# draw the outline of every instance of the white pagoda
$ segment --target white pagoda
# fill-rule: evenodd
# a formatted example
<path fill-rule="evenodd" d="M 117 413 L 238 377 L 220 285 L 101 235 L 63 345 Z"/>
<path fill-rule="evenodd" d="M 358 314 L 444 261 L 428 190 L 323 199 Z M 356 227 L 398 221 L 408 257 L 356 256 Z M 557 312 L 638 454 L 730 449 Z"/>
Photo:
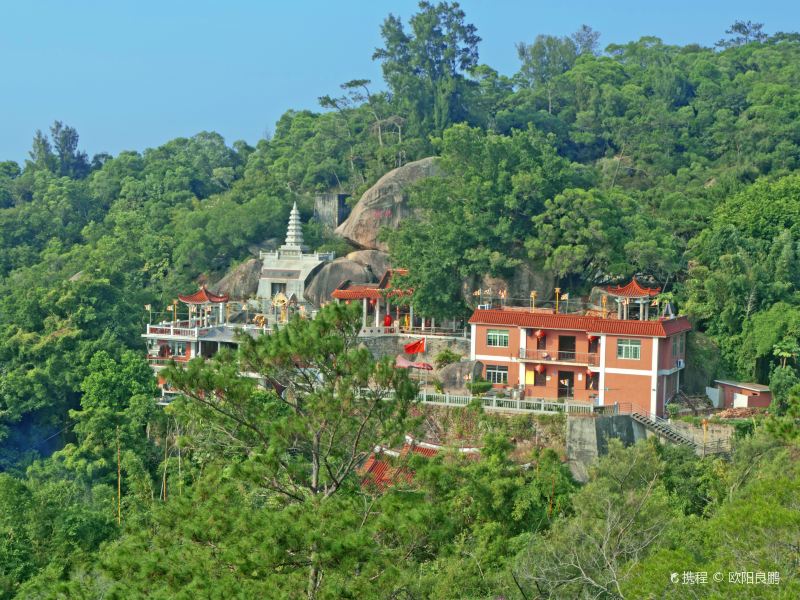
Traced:
<path fill-rule="evenodd" d="M 295 202 L 290 213 L 285 243 L 275 251 L 261 251 L 262 268 L 257 291 L 257 298 L 263 304 L 280 309 L 281 305 L 289 305 L 310 312 L 313 308 L 305 299 L 304 294 L 306 283 L 311 275 L 325 263 L 334 259 L 335 253 L 310 253 L 304 243 L 299 210 Z"/>

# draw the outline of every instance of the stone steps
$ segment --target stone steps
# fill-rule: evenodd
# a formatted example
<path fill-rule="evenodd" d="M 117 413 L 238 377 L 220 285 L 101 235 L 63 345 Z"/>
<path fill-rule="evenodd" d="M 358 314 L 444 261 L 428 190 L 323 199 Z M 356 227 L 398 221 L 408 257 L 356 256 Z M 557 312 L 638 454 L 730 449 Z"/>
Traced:
<path fill-rule="evenodd" d="M 688 446 L 694 450 L 698 450 L 698 445 L 692 440 L 681 434 L 667 424 L 656 420 L 642 413 L 634 412 L 630 414 L 633 419 L 652 431 L 658 434 L 676 444 L 684 445 Z"/>

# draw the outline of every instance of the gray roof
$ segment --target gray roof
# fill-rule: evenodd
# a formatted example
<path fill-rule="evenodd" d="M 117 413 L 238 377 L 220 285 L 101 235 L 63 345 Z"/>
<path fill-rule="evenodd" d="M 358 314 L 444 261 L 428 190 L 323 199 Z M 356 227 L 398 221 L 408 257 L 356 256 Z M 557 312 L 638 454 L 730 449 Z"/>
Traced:
<path fill-rule="evenodd" d="M 224 343 L 237 343 L 236 337 L 236 333 L 243 330 L 241 327 L 223 326 L 211 327 L 209 330 L 199 336 L 199 340 Z M 244 329 L 244 331 L 253 337 L 256 337 L 263 333 L 262 330 L 249 328 L 250 329 Z"/>
<path fill-rule="evenodd" d="M 715 383 L 720 384 L 736 387 L 753 391 L 762 392 L 770 392 L 769 386 L 761 384 L 755 383 L 740 382 L 729 380 L 715 380 Z"/>

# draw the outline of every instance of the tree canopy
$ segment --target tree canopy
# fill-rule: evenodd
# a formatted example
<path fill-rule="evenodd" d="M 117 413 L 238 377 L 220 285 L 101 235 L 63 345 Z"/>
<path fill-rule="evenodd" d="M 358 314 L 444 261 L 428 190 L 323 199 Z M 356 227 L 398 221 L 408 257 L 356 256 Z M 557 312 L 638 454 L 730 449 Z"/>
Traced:
<path fill-rule="evenodd" d="M 687 596 L 668 576 L 685 570 L 734 571 L 746 566 L 782 574 L 780 587 L 738 588 L 711 583 L 703 592 L 734 597 L 797 597 L 797 435 L 800 412 L 800 237 L 800 34 L 768 32 L 762 24 L 737 20 L 716 46 L 671 45 L 654 36 L 602 47 L 600 33 L 587 26 L 567 37 L 534 31 L 507 50 L 520 58 L 516 73 L 502 73 L 480 60 L 480 33 L 457 2 L 422 2 L 411 17 L 389 15 L 379 27 L 380 45 L 371 57 L 382 65 L 383 81 L 370 81 L 357 72 L 337 89 L 319 91 L 320 110 L 288 108 L 270 134 L 252 145 L 205 131 L 152 148 L 88 157 L 76 129 L 60 120 L 36 132 L 25 164 L 0 160 L 0 598 L 85 597 L 483 598 Z M 358 470 L 370 453 L 416 432 L 423 415 L 413 403 L 414 385 L 404 373 L 371 356 L 355 339 L 359 319 L 345 306 L 328 307 L 315 321 L 296 321 L 271 337 L 241 340 L 240 349 L 165 374 L 184 397 L 166 409 L 155 405 L 155 381 L 143 357 L 144 306 L 164 307 L 181 292 L 220 277 L 266 240 L 282 237 L 289 209 L 297 201 L 305 221 L 312 213 L 314 193 L 333 191 L 357 197 L 389 170 L 435 154 L 440 173 L 409 190 L 413 215 L 384 235 L 395 266 L 408 268 L 409 301 L 429 317 L 466 318 L 471 308 L 471 291 L 486 278 L 532 273 L 577 295 L 632 276 L 652 278 L 695 326 L 688 359 L 704 381 L 725 375 L 771 384 L 776 399 L 769 416 L 752 424 L 730 461 L 698 457 L 647 442 L 629 449 L 612 446 L 585 486 L 577 484 L 554 449 L 535 447 L 519 456 L 509 440 L 539 440 L 549 424 L 535 420 L 493 419 L 470 406 L 451 417 L 477 423 L 480 461 L 446 450 L 429 460 L 406 455 L 391 464 L 408 475 L 383 491 L 364 484 Z M 308 224 L 305 237 L 316 247 L 350 249 L 316 224 Z M 262 386 L 238 374 L 257 373 Z"/>

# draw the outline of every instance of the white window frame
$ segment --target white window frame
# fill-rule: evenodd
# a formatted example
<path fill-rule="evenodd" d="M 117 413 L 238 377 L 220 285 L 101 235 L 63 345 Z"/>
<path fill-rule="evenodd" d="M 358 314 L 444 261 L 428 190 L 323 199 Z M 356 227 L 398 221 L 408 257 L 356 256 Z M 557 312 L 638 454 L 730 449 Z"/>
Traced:
<path fill-rule="evenodd" d="M 617 342 L 617 358 L 621 360 L 641 360 L 641 340 L 629 339 L 619 339 Z"/>
<path fill-rule="evenodd" d="M 486 380 L 494 384 L 508 384 L 508 367 L 500 365 L 486 365 Z"/>
<path fill-rule="evenodd" d="M 505 348 L 509 347 L 509 331 L 501 329 L 488 329 L 486 336 L 486 343 L 488 347 L 492 347 Z M 504 339 L 504 343 L 499 343 Z"/>

